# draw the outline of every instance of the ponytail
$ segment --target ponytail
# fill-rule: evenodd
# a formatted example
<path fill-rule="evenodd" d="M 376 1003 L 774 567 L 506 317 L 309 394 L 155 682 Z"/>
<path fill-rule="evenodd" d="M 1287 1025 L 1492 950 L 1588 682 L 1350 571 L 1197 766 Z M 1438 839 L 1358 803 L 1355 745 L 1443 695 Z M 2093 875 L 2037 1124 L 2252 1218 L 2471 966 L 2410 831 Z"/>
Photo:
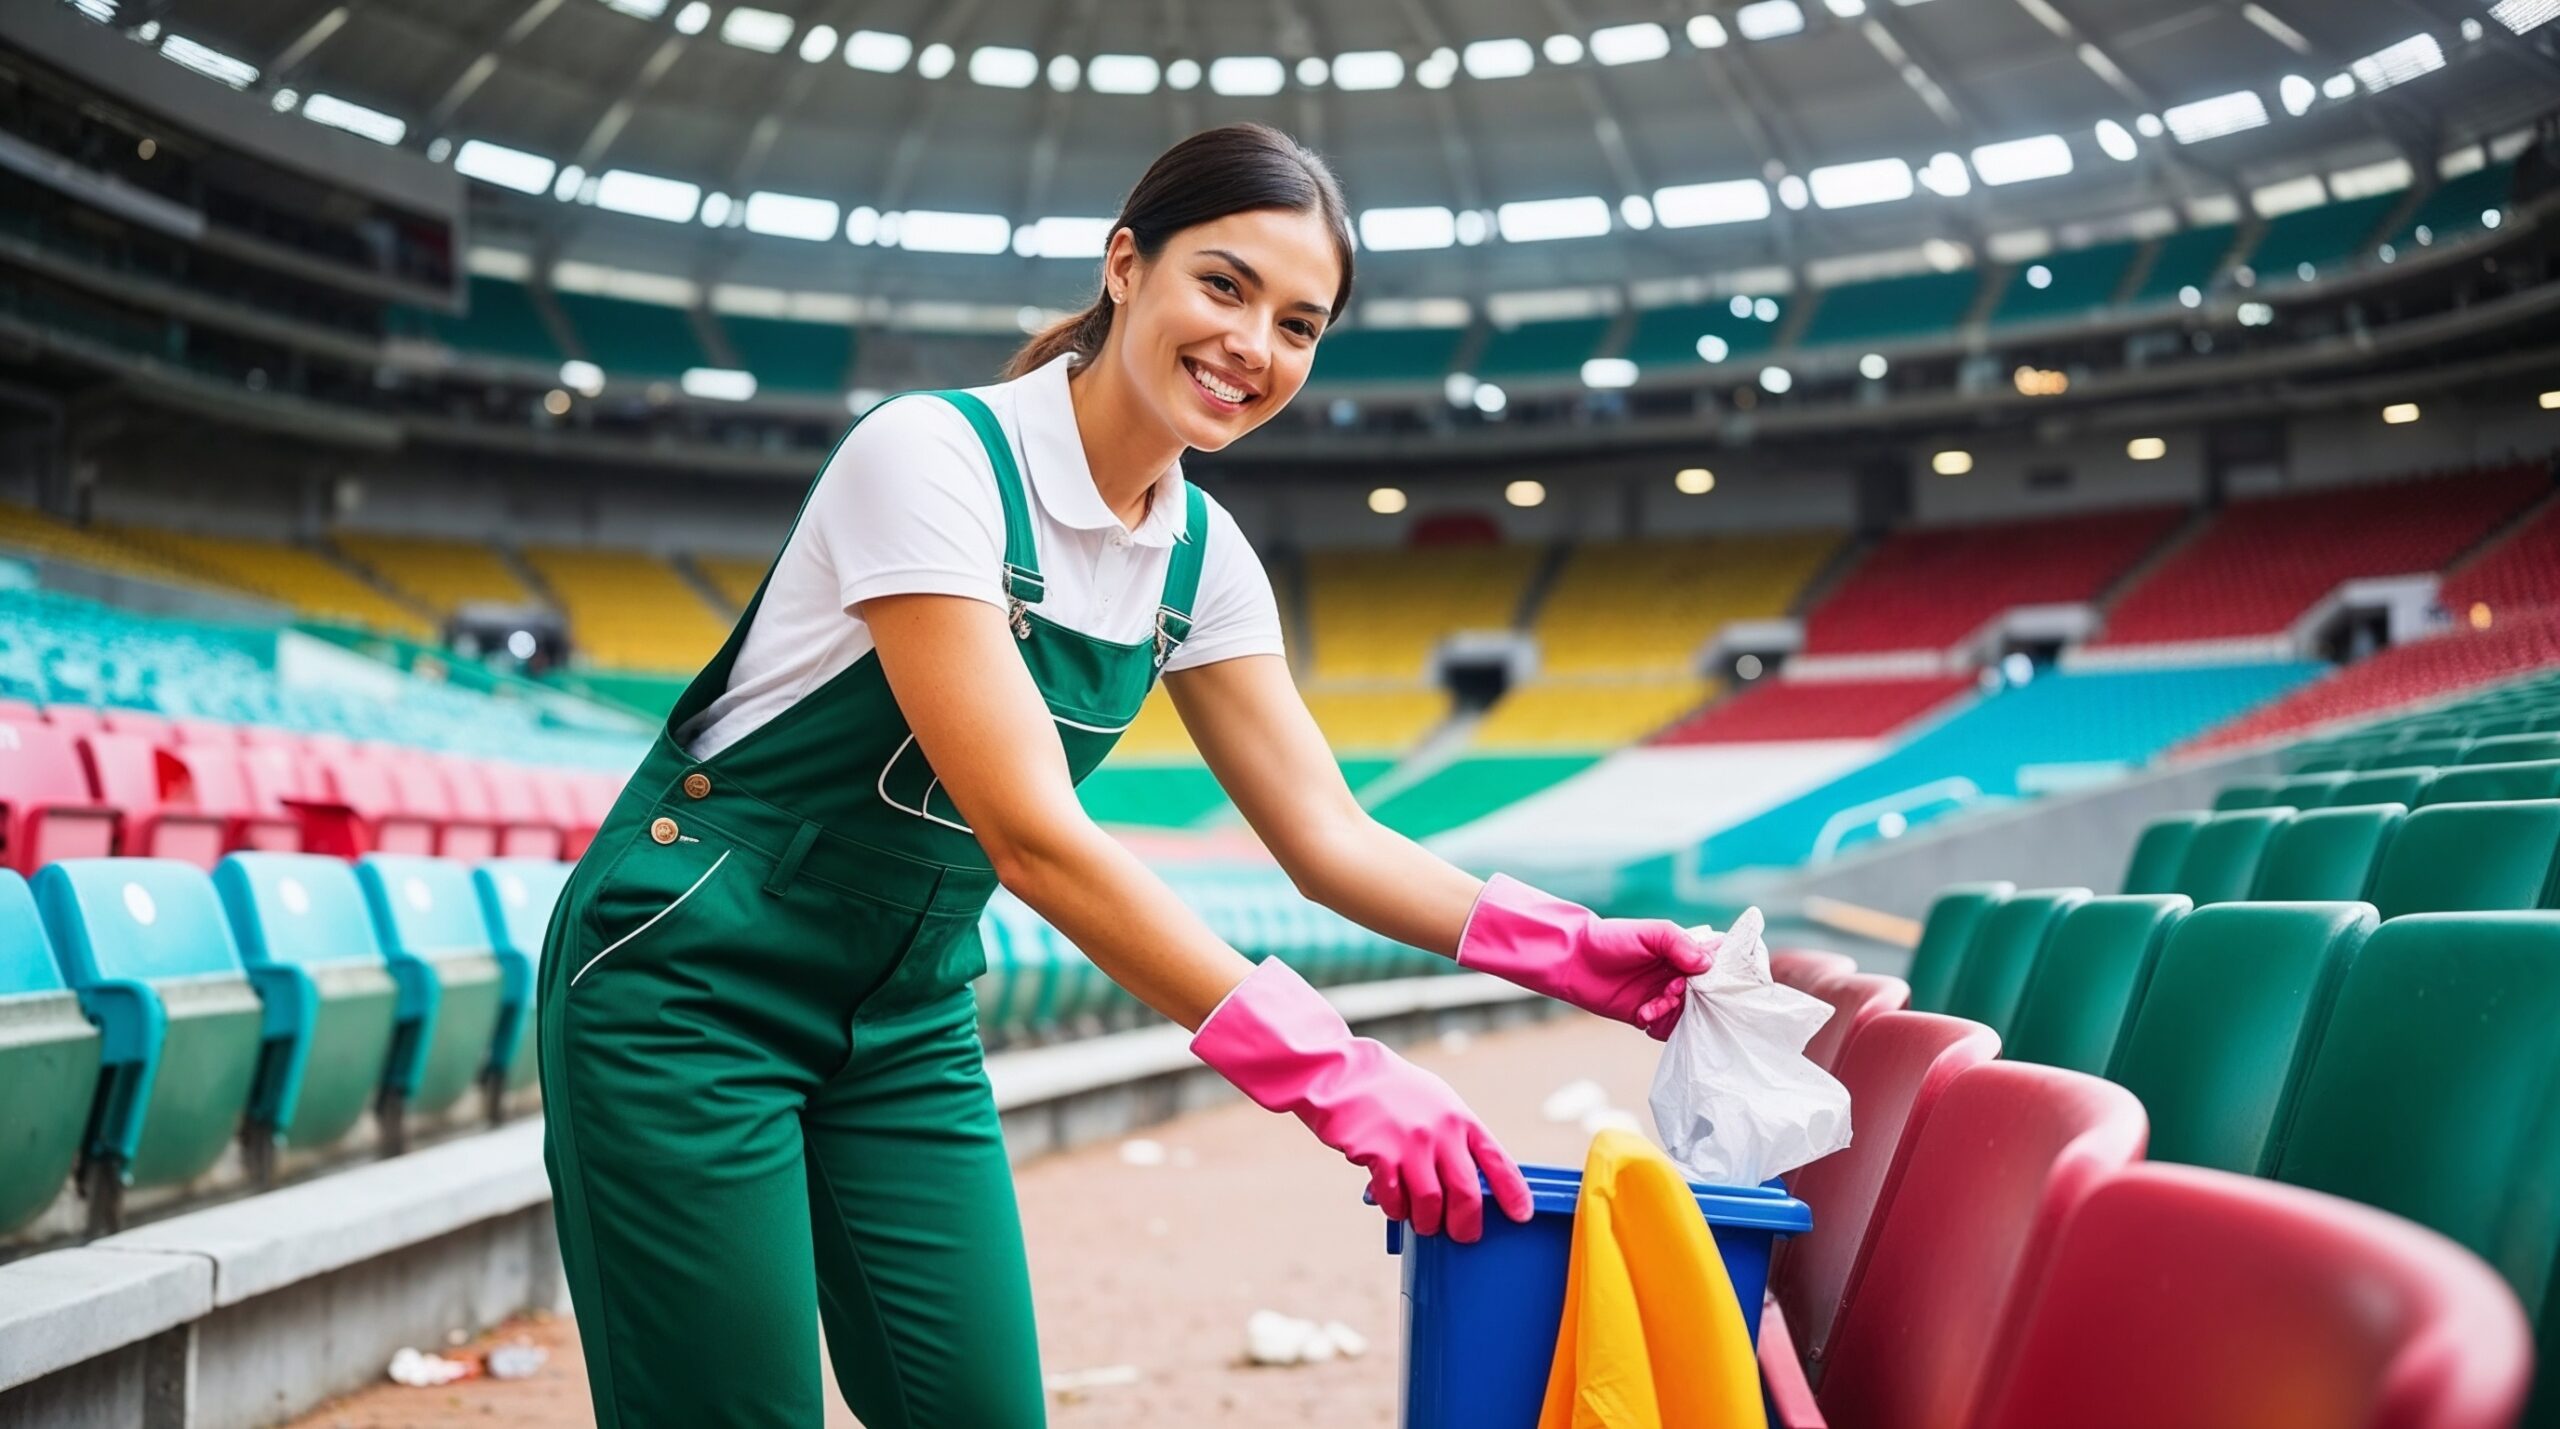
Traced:
<path fill-rule="evenodd" d="M 1115 307 L 1107 293 L 1100 295 L 1082 312 L 1054 322 L 1031 337 L 1004 365 L 999 380 L 1012 381 L 1049 364 L 1062 354 L 1075 353 L 1079 367 L 1098 354 L 1111 329 Z"/>

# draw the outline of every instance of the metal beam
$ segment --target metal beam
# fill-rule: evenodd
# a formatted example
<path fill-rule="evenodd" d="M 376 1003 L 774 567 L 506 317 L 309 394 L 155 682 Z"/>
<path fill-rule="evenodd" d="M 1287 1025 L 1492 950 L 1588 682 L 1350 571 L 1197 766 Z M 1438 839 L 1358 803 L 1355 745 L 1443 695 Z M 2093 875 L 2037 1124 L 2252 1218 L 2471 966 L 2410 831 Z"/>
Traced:
<path fill-rule="evenodd" d="M 458 111 L 497 70 L 505 55 L 526 39 L 559 9 L 564 0 L 532 0 L 521 10 L 510 16 L 502 26 L 493 26 L 476 45 L 477 54 L 446 83 L 426 114 L 426 127 L 436 131 L 448 126 Z"/>

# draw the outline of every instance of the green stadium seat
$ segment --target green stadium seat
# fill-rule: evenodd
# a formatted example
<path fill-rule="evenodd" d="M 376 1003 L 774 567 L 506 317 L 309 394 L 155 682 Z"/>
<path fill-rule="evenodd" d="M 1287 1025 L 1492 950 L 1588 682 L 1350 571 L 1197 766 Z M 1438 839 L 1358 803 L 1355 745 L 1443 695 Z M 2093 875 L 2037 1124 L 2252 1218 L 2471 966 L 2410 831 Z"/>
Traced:
<path fill-rule="evenodd" d="M 26 879 L 12 870 L 0 870 L 0 1146 L 0 1236 L 22 1228 L 52 1204 L 76 1166 L 101 1063 L 102 1035 L 83 1014 L 80 999 L 65 982 Z"/>
<path fill-rule="evenodd" d="M 2289 807 L 2232 811 L 2214 815 L 2198 828 L 2190 841 L 2173 890 L 2191 898 L 2198 907 L 2247 899 L 2256 881 L 2260 860 L 2270 840 L 2292 821 L 2296 811 Z"/>
<path fill-rule="evenodd" d="M 2247 262 L 2262 284 L 2279 285 L 2303 281 L 2302 266 L 2309 265 L 2312 278 L 2326 277 L 2375 259 L 2379 225 L 2401 203 L 2402 195 L 2395 192 L 2327 203 L 2283 214 L 2269 221 Z"/>
<path fill-rule="evenodd" d="M 537 1068 L 530 1046 L 536 976 L 547 927 L 573 865 L 548 859 L 490 859 L 473 868 L 472 881 L 504 979 L 499 1028 L 495 1037 L 502 1088 L 510 1093 L 534 1082 Z"/>
<path fill-rule="evenodd" d="M 261 1055 L 248 1113 L 259 1180 L 271 1180 L 273 1147 L 308 1147 L 332 1144 L 351 1131 L 382 1087 L 394 1033 L 398 992 L 352 866 L 342 858 L 303 854 L 242 852 L 225 857 L 212 876 L 250 976 L 266 1008 Z"/>
<path fill-rule="evenodd" d="M 2506 763 L 2472 763 L 2439 770 L 2422 795 L 2422 805 L 2560 798 L 2560 759 L 2540 759 Z"/>
<path fill-rule="evenodd" d="M 395 326 L 416 328 L 460 351 L 501 356 L 544 365 L 556 365 L 565 358 L 524 284 L 474 275 L 468 280 L 466 312 L 460 317 L 404 310 Z"/>
<path fill-rule="evenodd" d="M 1989 320 L 1995 326 L 2017 322 L 2084 317 L 2109 307 L 2140 247 L 2136 242 L 2122 242 L 2054 252 L 2016 265 Z M 2031 278 L 2040 268 L 2048 281 L 2039 289 Z"/>
<path fill-rule="evenodd" d="M 1785 315 L 1786 300 L 1777 299 L 1780 310 L 1776 321 L 1763 322 L 1755 316 L 1733 314 L 1729 301 L 1639 310 L 1624 354 L 1642 369 L 1703 366 L 1707 360 L 1698 348 L 1702 339 L 1712 335 L 1725 343 L 1725 361 L 1738 360 L 1765 352 L 1772 344 Z"/>
<path fill-rule="evenodd" d="M 2511 198 L 2514 164 L 2510 161 L 2490 164 L 2469 174 L 2442 181 L 2392 235 L 2391 241 L 2404 255 L 2415 249 L 2480 231 L 2485 213 L 2504 210 Z"/>
<path fill-rule="evenodd" d="M 2433 737 L 2413 739 L 2365 754 L 2358 763 L 2359 770 L 2398 769 L 2450 765 L 2460 763 L 2471 742 L 2464 737 Z"/>
<path fill-rule="evenodd" d="M 705 354 L 685 309 L 590 294 L 556 291 L 552 298 L 577 334 L 584 351 L 611 377 L 676 378 L 688 369 L 713 365 Z"/>
<path fill-rule="evenodd" d="M 2181 289 L 2189 286 L 2210 294 L 2237 238 L 2236 225 L 2223 224 L 2179 231 L 2160 239 L 2149 269 L 2131 301 L 2138 305 L 2178 301 Z"/>
<path fill-rule="evenodd" d="M 855 356 L 855 332 L 843 324 L 723 314 L 717 318 L 740 362 L 757 377 L 758 391 L 840 395 L 846 390 Z"/>
<path fill-rule="evenodd" d="M 88 1159 L 122 1186 L 168 1186 L 190 1181 L 213 1167 L 241 1125 L 259 1060 L 262 1012 L 209 877 L 193 865 L 163 859 L 80 859 L 49 864 L 34 880 L 34 894 L 66 980 L 80 995 L 83 1009 L 104 1033 L 102 1065 L 89 1132 Z M 113 1211 L 93 1206 L 92 1215 L 114 1220 Z"/>
<path fill-rule="evenodd" d="M 2361 903 L 2242 903 L 2199 909 L 2181 922 L 2160 954 L 2109 1075 L 2140 1097 L 2152 1117 L 2151 1159 L 2207 1166 L 2245 1174 L 2267 1174 L 2279 1159 L 2291 1106 L 2321 1035 L 2337 986 L 2378 923 L 2373 908 Z"/>
<path fill-rule="evenodd" d="M 2195 833 L 2210 816 L 2199 813 L 2182 813 L 2158 817 L 2145 826 L 2138 838 L 2124 878 L 2122 892 L 2126 894 L 2163 894 L 2177 891 L 2178 876 Z"/>
<path fill-rule="evenodd" d="M 1968 314 L 1983 282 L 1979 273 L 1966 270 L 1950 273 L 1925 273 L 1836 286 L 1822 291 L 1812 317 L 1799 343 L 1806 347 L 1951 335 Z"/>
<path fill-rule="evenodd" d="M 394 1146 L 403 1145 L 403 1119 L 410 1111 L 437 1115 L 452 1107 L 493 1069 L 506 981 L 466 866 L 441 858 L 375 853 L 359 858 L 355 869 L 399 989 L 397 1029 L 386 1079 L 385 1136 Z"/>
<path fill-rule="evenodd" d="M 2512 763 L 2516 762 L 2560 760 L 2560 733 L 2513 733 L 2483 738 L 2475 737 L 2459 763 L 2467 764 Z"/>
<path fill-rule="evenodd" d="M 1974 941 L 1988 915 L 2015 894 L 2015 885 L 2002 880 L 1982 883 L 1953 885 L 1940 893 L 1930 908 L 1904 977 L 1912 985 L 1911 1011 L 1943 1012 Z"/>
<path fill-rule="evenodd" d="M 2258 881 L 2250 897 L 2261 902 L 2359 901 L 2367 896 L 2376 864 L 2408 811 L 2394 802 L 2303 811 L 2274 836 L 2259 861 Z"/>
<path fill-rule="evenodd" d="M 2519 910 L 2545 906 L 2556 849 L 2560 849 L 2560 800 L 2435 805 L 2417 809 L 2405 819 L 2385 850 L 2370 898 L 2386 919 L 2414 913 Z"/>
<path fill-rule="evenodd" d="M 2548 1427 L 2560 1412 L 2560 1378 L 2548 1370 L 2560 1330 L 2560 1298 L 2553 1295 L 2554 1252 L 2560 1249 L 2560 1037 L 2560 913 L 2432 914 L 2394 919 L 2375 933 L 2345 980 L 2301 1092 L 2275 1175 L 2279 1180 L 2364 1202 L 2430 1227 L 2483 1257 L 2507 1279 L 2534 1320 L 2546 1368 L 2523 1423 Z"/>
<path fill-rule="evenodd" d="M 1962 972 L 1948 998 L 1947 1014 L 1983 1023 L 2008 1040 L 2020 999 L 2054 932 L 2066 915 L 2091 897 L 2086 888 L 2050 888 L 2020 891 L 1989 913 L 1966 956 Z"/>
<path fill-rule="evenodd" d="M 2357 755 L 2339 751 L 2329 751 L 2303 755 L 2288 761 L 2290 769 L 2297 774 L 2306 774 L 2354 770 Z"/>
<path fill-rule="evenodd" d="M 979 1024 L 989 1042 L 1004 1042 L 1051 1030 L 1056 1024 L 1058 1004 L 1071 998 L 1066 989 L 1075 952 L 1062 936 L 1010 894 L 999 891 L 982 915 L 978 929 L 990 971 L 975 982 Z"/>
<path fill-rule="evenodd" d="M 2333 802 L 2336 791 L 2350 776 L 2345 770 L 2318 773 L 2298 774 L 2283 781 L 2275 787 L 2270 803 L 2305 810 L 2325 807 Z"/>
<path fill-rule="evenodd" d="M 1318 346 L 1310 381 L 1319 384 L 1362 383 L 1393 383 L 1438 384 L 1450 371 L 1468 330 L 1462 327 L 1444 328 L 1374 329 L 1354 327 L 1326 334 Z"/>
<path fill-rule="evenodd" d="M 1509 328 L 1494 327 L 1472 365 L 1476 376 L 1488 378 L 1578 377 L 1583 363 L 1592 357 L 1614 322 L 1612 317 L 1525 322 Z"/>
<path fill-rule="evenodd" d="M 2335 789 L 2329 803 L 2336 807 L 2397 803 L 2414 807 L 2420 803 L 2423 795 L 2436 773 L 2432 767 L 2393 767 L 2355 773 Z"/>
<path fill-rule="evenodd" d="M 2224 786 L 2217 794 L 2211 806 L 2213 813 L 2266 807 L 2277 802 L 2275 795 L 2281 781 L 2242 781 Z"/>
<path fill-rule="evenodd" d="M 2134 1008 L 2139 1006 L 2157 954 L 2194 904 L 2182 895 L 2096 897 L 2068 912 L 2057 927 L 2019 1003 L 2007 1049 L 2010 1058 L 2105 1076 Z"/>

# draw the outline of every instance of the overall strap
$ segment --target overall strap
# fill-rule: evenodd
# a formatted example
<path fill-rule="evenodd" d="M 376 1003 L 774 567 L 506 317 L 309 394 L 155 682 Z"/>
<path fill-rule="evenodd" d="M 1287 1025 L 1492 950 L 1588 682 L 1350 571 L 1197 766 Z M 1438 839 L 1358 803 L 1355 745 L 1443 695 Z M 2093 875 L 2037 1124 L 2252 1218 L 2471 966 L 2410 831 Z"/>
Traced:
<path fill-rule="evenodd" d="M 1192 617 L 1205 560 L 1208 526 L 1206 497 L 1198 487 L 1186 480 L 1183 484 L 1185 503 L 1185 527 L 1173 548 L 1155 624 L 1155 664 L 1160 670 L 1191 633 Z"/>
<path fill-rule="evenodd" d="M 1002 504 L 1006 532 L 1002 576 L 1017 636 L 1027 638 L 1029 632 L 1020 608 L 1043 601 L 1046 586 L 1040 571 L 1029 496 L 1006 434 L 994 414 L 981 399 L 966 390 L 951 389 L 931 392 L 962 412 L 976 432 L 989 459 Z"/>

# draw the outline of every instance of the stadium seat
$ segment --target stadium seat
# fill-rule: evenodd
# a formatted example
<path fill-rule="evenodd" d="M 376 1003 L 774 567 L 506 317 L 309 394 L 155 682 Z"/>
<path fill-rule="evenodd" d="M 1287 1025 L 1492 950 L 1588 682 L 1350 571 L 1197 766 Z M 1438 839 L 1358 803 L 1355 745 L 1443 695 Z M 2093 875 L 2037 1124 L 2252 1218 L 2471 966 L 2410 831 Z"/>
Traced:
<path fill-rule="evenodd" d="M 1992 1062 L 1966 1070 L 1942 1094 L 1917 1133 L 1836 1326 L 1818 1402 L 1833 1429 L 1887 1429 L 1970 1424 L 2012 1303 L 2040 1281 L 2061 1229 L 2104 1181 L 2141 1157 L 2146 1134 L 2143 1106 L 2125 1089 L 2082 1074 L 2019 1063 Z"/>
<path fill-rule="evenodd" d="M 2239 781 L 2224 786 L 2217 794 L 2211 806 L 2213 813 L 2266 807 L 2277 802 L 2275 795 L 2280 781 Z"/>
<path fill-rule="evenodd" d="M 228 824 L 224 817 L 170 802 L 164 793 L 174 774 L 164 781 L 163 764 L 168 757 L 137 735 L 101 732 L 79 737 L 79 752 L 98 802 L 117 810 L 120 819 L 116 853 L 126 856 L 175 858 L 209 871 L 223 854 Z"/>
<path fill-rule="evenodd" d="M 2560 760 L 2560 733 L 2512 733 L 2472 739 L 2459 762 L 2468 765 Z"/>
<path fill-rule="evenodd" d="M 1779 1247 L 1770 1285 L 1795 1345 L 1816 1378 L 1825 1359 L 1834 1322 L 1854 1280 L 1878 1212 L 1890 1203 L 1908 1148 L 1942 1094 L 1963 1071 L 1996 1058 L 2000 1051 L 1998 1035 L 1977 1024 L 1932 1014 L 1888 1012 L 1869 1021 L 1842 1049 L 1834 1072 L 1850 1093 L 1854 1135 L 1850 1146 L 1802 1167 L 1790 1179 L 1790 1191 L 1814 1210 L 1813 1229 Z"/>
<path fill-rule="evenodd" d="M 2326 807 L 2333 802 L 2337 790 L 2350 776 L 2345 770 L 2319 773 L 2298 774 L 2275 785 L 2268 803 L 2303 810 Z"/>
<path fill-rule="evenodd" d="M 506 859 L 553 862 L 561 857 L 565 838 L 560 821 L 547 810 L 528 769 L 449 757 L 446 765 L 457 781 L 474 781 L 485 791 L 486 805 L 496 830 L 498 856 Z"/>
<path fill-rule="evenodd" d="M 2019 1000 L 2054 931 L 2068 913 L 2088 900 L 2091 893 L 2082 887 L 2022 890 L 1988 913 L 1967 954 L 1962 973 L 1948 994 L 1945 1012 L 1990 1026 L 2007 1040 Z"/>
<path fill-rule="evenodd" d="M 2512 1285 L 2535 1323 L 2546 1365 L 2560 1342 L 2560 1306 L 2551 1292 L 2556 1247 L 2560 1249 L 2560 1039 L 2560 913 L 2420 914 L 2391 920 L 2375 933 L 2343 985 L 2299 1096 L 2276 1179 L 2376 1206 L 2443 1233 L 2489 1262 Z M 2560 1375 L 2543 1374 L 2524 1423 L 2538 1427 L 2560 1421 Z"/>
<path fill-rule="evenodd" d="M 398 993 L 352 865 L 334 856 L 250 852 L 230 855 L 212 874 L 246 968 L 265 1006 L 259 1067 L 249 1104 L 249 1126 L 266 1137 L 252 1141 L 253 1168 L 262 1182 L 272 1180 L 274 1147 L 328 1145 L 350 1132 L 382 1087 L 394 1035 Z"/>
<path fill-rule="evenodd" d="M 2416 809 L 2403 821 L 2383 854 L 2370 897 L 2385 919 L 2421 912 L 2478 912 L 2546 907 L 2556 849 L 2560 851 L 2560 799 L 2442 805 Z"/>
<path fill-rule="evenodd" d="M 2203 813 L 2184 813 L 2161 816 L 2148 823 L 2139 835 L 2123 881 L 2122 892 L 2129 895 L 2167 894 L 2177 890 L 2178 876 L 2195 833 L 2209 818 Z M 2215 804 L 2217 810 L 2260 807 L 2264 800 L 2255 803 L 2225 802 L 2234 790 L 2250 786 L 2231 786 Z"/>
<path fill-rule="evenodd" d="M 1593 355 L 1615 320 L 1611 316 L 1522 322 L 1509 327 L 1494 326 L 1471 364 L 1476 375 L 1492 378 L 1578 377 L 1583 363 Z"/>
<path fill-rule="evenodd" d="M 2425 791 L 2438 772 L 2431 767 L 2395 767 L 2354 772 L 2333 791 L 2329 804 L 2336 807 L 2365 806 L 2396 803 L 2413 808 L 2422 801 Z"/>
<path fill-rule="evenodd" d="M 2137 1164 L 2095 1189 L 2064 1230 L 2042 1282 L 2012 1323 L 1979 1429 L 2264 1429 L 2277 1423 L 2364 1429 L 2507 1429 L 2522 1405 L 2532 1369 L 2530 1333 L 2512 1294 L 2487 1267 L 2443 1237 L 2334 1197 L 2196 1168 Z"/>
<path fill-rule="evenodd" d="M 543 943 L 551 917 L 573 865 L 546 859 L 504 858 L 481 863 L 472 873 L 473 885 L 504 980 L 499 1024 L 495 1041 L 500 1085 L 505 1092 L 515 1092 L 534 1081 L 537 1063 L 529 1047 L 531 1016 Z"/>
<path fill-rule="evenodd" d="M 2422 795 L 2422 805 L 2549 799 L 2560 798 L 2560 759 L 2541 759 L 2508 763 L 2470 763 L 2438 770 Z"/>
<path fill-rule="evenodd" d="M 1770 960 L 1772 981 L 1813 994 L 1825 985 L 1858 973 L 1858 965 L 1854 958 L 1836 952 L 1802 949 L 1781 949 L 1773 952 Z"/>
<path fill-rule="evenodd" d="M 80 999 L 65 982 L 26 880 L 13 871 L 0 870 L 0 1138 L 4 1138 L 8 1154 L 0 1157 L 0 1236 L 22 1228 L 53 1203 L 77 1163 L 101 1061 L 102 1038 L 83 1013 Z"/>
<path fill-rule="evenodd" d="M 98 800 L 89 783 L 72 734 L 50 726 L 0 723 L 0 863 L 27 876 L 56 859 L 105 857 L 113 853 L 118 829 L 117 811 Z"/>
<path fill-rule="evenodd" d="M 394 780 L 393 762 L 366 750 L 327 751 L 313 756 L 324 774 L 325 792 L 292 802 L 304 851 L 351 859 L 372 852 L 433 854 L 438 826 L 429 811 L 411 808 L 406 791 Z"/>
<path fill-rule="evenodd" d="M 104 731 L 103 711 L 88 705 L 59 703 L 46 706 L 42 713 L 45 725 L 70 736 Z"/>
<path fill-rule="evenodd" d="M 2011 1059 L 2105 1076 L 2134 1011 L 2140 1004 L 2158 954 L 2174 930 L 2195 905 L 2187 896 L 2173 894 L 2096 897 L 2064 914 L 2023 993 L 2006 1044 Z"/>
<path fill-rule="evenodd" d="M 2257 884 L 2250 895 L 2257 901 L 2285 902 L 2355 901 L 2365 898 L 2377 863 L 2408 810 L 2401 804 L 2389 803 L 2317 809 L 2303 812 L 2277 832 L 2260 859 Z"/>
<path fill-rule="evenodd" d="M 1962 971 L 1971 946 L 1988 917 L 2016 892 L 2014 885 L 2004 881 L 1954 885 L 1941 892 L 1933 902 L 1905 973 L 1912 990 L 1910 1005 L 1914 1011 L 1943 1012 Z"/>
<path fill-rule="evenodd" d="M 1805 1046 L 1803 1054 L 1817 1065 L 1832 1070 L 1842 1050 L 1858 1029 L 1884 1013 L 1905 1010 L 1910 988 L 1901 979 L 1882 975 L 1855 973 L 1824 984 L 1815 994 L 1833 1007 L 1833 1015 Z"/>
<path fill-rule="evenodd" d="M 2341 978 L 2346 975 L 2377 924 L 2373 909 L 2361 903 L 2242 904 L 2199 909 L 2182 922 L 2160 954 L 2109 1075 L 2140 1097 L 2152 1116 L 2152 1158 L 2264 1175 L 2281 1155 L 2283 1129 Z"/>
<path fill-rule="evenodd" d="M 242 751 L 235 746 L 206 743 L 183 743 L 165 752 L 161 767 L 168 800 L 224 819 L 223 851 L 254 849 L 262 851 L 294 852 L 303 850 L 301 821 L 287 811 L 262 809 L 252 796 L 242 767 Z"/>
<path fill-rule="evenodd" d="M 105 1035 L 87 1151 L 92 1226 L 113 1226 L 120 1217 L 121 1187 L 177 1185 L 210 1170 L 240 1127 L 259 1062 L 262 1012 L 210 879 L 203 871 L 175 861 L 154 859 L 75 859 L 47 865 L 34 880 L 34 894 L 66 980 L 80 996 L 83 1010 Z"/>
<path fill-rule="evenodd" d="M 2363 755 L 2358 762 L 2360 770 L 2438 766 L 2461 763 L 2472 743 L 2468 738 L 2456 736 L 2410 740 Z"/>
<path fill-rule="evenodd" d="M 2191 287 L 2210 292 L 2236 241 L 2239 229 L 2230 223 L 2178 230 L 2162 239 L 2155 249 L 2150 268 L 2132 300 L 2135 306 L 2179 301 L 2182 287 Z"/>
<path fill-rule="evenodd" d="M 475 766 L 463 760 L 418 751 L 405 753 L 393 761 L 393 782 L 412 808 L 434 813 L 438 820 L 436 853 L 443 858 L 469 863 L 497 856 L 501 852 L 502 831 L 493 800 Z"/>
<path fill-rule="evenodd" d="M 1464 327 L 1366 328 L 1353 325 L 1338 333 L 1328 332 L 1318 352 L 1309 381 L 1318 384 L 1428 384 L 1436 387 L 1450 370 L 1468 330 Z"/>
<path fill-rule="evenodd" d="M 467 867 L 447 859 L 371 853 L 356 862 L 356 871 L 399 989 L 398 1027 L 388 1069 L 384 1113 L 385 1139 L 396 1149 L 406 1145 L 405 1117 L 412 1111 L 433 1115 L 447 1110 L 498 1064 L 497 1038 L 506 983 Z"/>
<path fill-rule="evenodd" d="M 2198 907 L 2248 898 L 2266 845 L 2293 819 L 2295 811 L 2288 806 L 2217 813 L 2199 827 L 2189 844 L 2173 890 L 2191 898 Z"/>

